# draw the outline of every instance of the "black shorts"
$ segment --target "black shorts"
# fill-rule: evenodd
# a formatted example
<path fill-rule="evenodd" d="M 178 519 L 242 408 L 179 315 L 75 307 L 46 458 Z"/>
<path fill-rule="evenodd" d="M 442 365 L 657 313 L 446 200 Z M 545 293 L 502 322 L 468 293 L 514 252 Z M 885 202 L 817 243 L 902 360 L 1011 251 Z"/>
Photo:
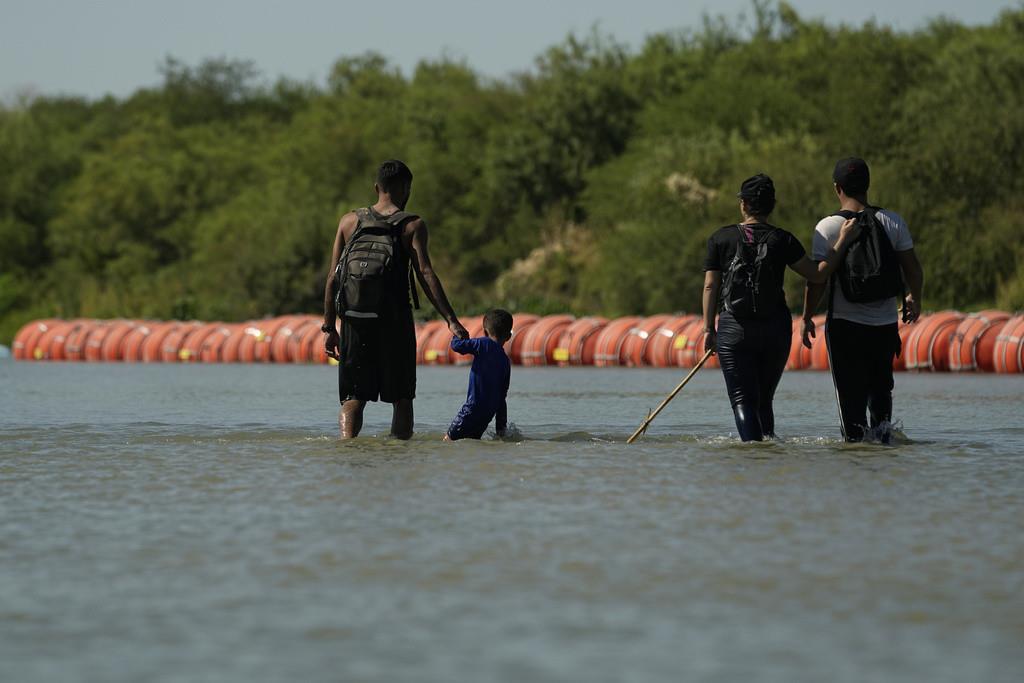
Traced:
<path fill-rule="evenodd" d="M 341 361 L 339 365 L 339 398 L 342 403 L 350 399 L 365 401 L 381 401 L 392 403 L 405 399 L 414 399 L 416 386 L 416 333 L 411 310 L 397 312 L 386 318 L 370 319 L 344 318 L 341 331 Z"/>

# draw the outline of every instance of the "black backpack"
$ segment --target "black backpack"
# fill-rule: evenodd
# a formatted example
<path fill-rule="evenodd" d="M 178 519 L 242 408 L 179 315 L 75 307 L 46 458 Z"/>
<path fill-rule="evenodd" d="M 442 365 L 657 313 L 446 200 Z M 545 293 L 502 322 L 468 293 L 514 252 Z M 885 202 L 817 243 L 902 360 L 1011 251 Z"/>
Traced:
<path fill-rule="evenodd" d="M 834 214 L 847 219 L 855 217 L 861 231 L 859 236 L 848 248 L 840 265 L 832 277 L 838 281 L 844 296 L 850 303 L 869 303 L 904 295 L 904 284 L 897 254 L 884 228 L 877 219 L 878 207 L 867 207 L 860 212 L 844 211 Z"/>
<path fill-rule="evenodd" d="M 397 272 L 400 252 L 403 248 L 401 239 L 402 227 L 407 220 L 416 216 L 401 210 L 383 218 L 368 208 L 356 209 L 358 220 L 356 229 L 343 250 L 335 269 L 335 306 L 338 317 L 363 318 L 378 318 L 385 309 L 394 307 L 393 292 L 400 291 L 405 281 L 406 274 Z M 408 268 L 408 282 L 415 306 L 419 308 L 410 261 Z"/>
<path fill-rule="evenodd" d="M 764 317 L 773 313 L 777 304 L 778 293 L 771 287 L 764 284 L 763 274 L 771 269 L 772 265 L 766 262 L 768 254 L 768 240 L 775 229 L 765 231 L 761 236 L 748 240 L 743 226 L 737 225 L 741 235 L 736 252 L 723 276 L 722 297 L 724 309 L 739 318 L 749 318 Z"/>

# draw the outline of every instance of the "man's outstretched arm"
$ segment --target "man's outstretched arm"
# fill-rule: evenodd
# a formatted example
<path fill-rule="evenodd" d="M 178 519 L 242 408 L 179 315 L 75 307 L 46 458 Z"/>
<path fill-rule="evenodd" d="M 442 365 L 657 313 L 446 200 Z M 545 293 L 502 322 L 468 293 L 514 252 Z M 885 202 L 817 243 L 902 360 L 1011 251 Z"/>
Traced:
<path fill-rule="evenodd" d="M 419 282 L 427 297 L 433 306 L 447 322 L 450 330 L 454 336 L 463 339 L 468 338 L 468 332 L 459 321 L 447 297 L 441 282 L 433 269 L 429 254 L 428 245 L 429 238 L 426 224 L 422 219 L 418 218 L 411 221 L 410 227 L 412 231 L 412 262 Z"/>
<path fill-rule="evenodd" d="M 335 292 L 335 270 L 345 244 L 344 230 L 356 219 L 356 215 L 350 212 L 342 217 L 339 223 L 333 247 L 332 254 L 325 285 L 324 310 L 325 348 L 328 356 L 337 360 L 339 359 L 338 349 L 339 341 L 336 329 L 336 313 L 334 304 Z"/>

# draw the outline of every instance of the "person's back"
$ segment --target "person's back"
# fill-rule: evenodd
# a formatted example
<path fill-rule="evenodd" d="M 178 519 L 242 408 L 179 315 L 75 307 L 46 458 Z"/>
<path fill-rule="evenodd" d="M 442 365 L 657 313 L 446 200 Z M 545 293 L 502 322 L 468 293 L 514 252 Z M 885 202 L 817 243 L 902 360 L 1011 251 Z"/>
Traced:
<path fill-rule="evenodd" d="M 880 280 L 890 280 L 898 284 L 887 287 L 883 296 L 873 299 L 851 301 L 841 280 L 844 276 L 842 269 L 833 276 L 827 289 L 828 315 L 826 326 L 826 343 L 840 411 L 842 434 L 847 441 L 862 441 L 868 427 L 877 432 L 879 440 L 888 441 L 890 437 L 888 426 L 892 418 L 893 358 L 900 353 L 898 301 L 903 298 L 903 320 L 909 324 L 919 317 L 923 274 L 913 248 L 913 240 L 906 223 L 897 212 L 872 206 L 867 197 L 871 177 L 866 162 L 855 157 L 838 161 L 833 174 L 834 189 L 840 202 L 840 211 L 819 221 L 815 228 L 812 246 L 812 259 L 823 260 L 830 253 L 844 221 L 853 217 L 883 234 L 874 238 L 888 241 L 881 246 L 895 253 L 895 259 L 885 268 L 898 269 L 899 273 L 878 273 Z M 808 284 L 803 313 L 803 344 L 810 347 L 810 337 L 816 334 L 812 317 L 827 288 L 822 284 Z M 872 239 L 872 235 L 864 233 L 860 240 Z M 898 285 L 902 280 L 908 292 Z"/>
<path fill-rule="evenodd" d="M 453 441 L 463 438 L 480 438 L 491 421 L 495 420 L 496 433 L 503 436 L 507 426 L 507 407 L 506 402 L 510 379 L 511 363 L 502 345 L 511 337 L 512 316 L 503 310 L 496 310 L 488 313 L 484 321 L 485 336 L 471 339 L 452 338 L 451 349 L 461 354 L 474 356 L 471 368 L 466 400 L 446 433 L 446 438 Z"/>

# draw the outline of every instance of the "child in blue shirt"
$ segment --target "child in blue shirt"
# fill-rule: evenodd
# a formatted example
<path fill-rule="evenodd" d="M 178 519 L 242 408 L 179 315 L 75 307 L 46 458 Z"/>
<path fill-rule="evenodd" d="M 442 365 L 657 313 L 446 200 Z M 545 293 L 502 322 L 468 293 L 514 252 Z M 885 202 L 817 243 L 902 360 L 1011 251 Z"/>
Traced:
<path fill-rule="evenodd" d="M 450 344 L 452 350 L 461 354 L 472 354 L 474 358 L 470 373 L 467 399 L 451 424 L 444 438 L 450 441 L 466 438 L 480 439 L 491 421 L 495 420 L 496 433 L 500 437 L 505 435 L 507 424 L 507 411 L 506 400 L 510 379 L 510 361 L 502 346 L 511 338 L 513 318 L 507 311 L 497 309 L 486 313 L 483 323 L 485 336 L 471 339 L 453 338 Z"/>

